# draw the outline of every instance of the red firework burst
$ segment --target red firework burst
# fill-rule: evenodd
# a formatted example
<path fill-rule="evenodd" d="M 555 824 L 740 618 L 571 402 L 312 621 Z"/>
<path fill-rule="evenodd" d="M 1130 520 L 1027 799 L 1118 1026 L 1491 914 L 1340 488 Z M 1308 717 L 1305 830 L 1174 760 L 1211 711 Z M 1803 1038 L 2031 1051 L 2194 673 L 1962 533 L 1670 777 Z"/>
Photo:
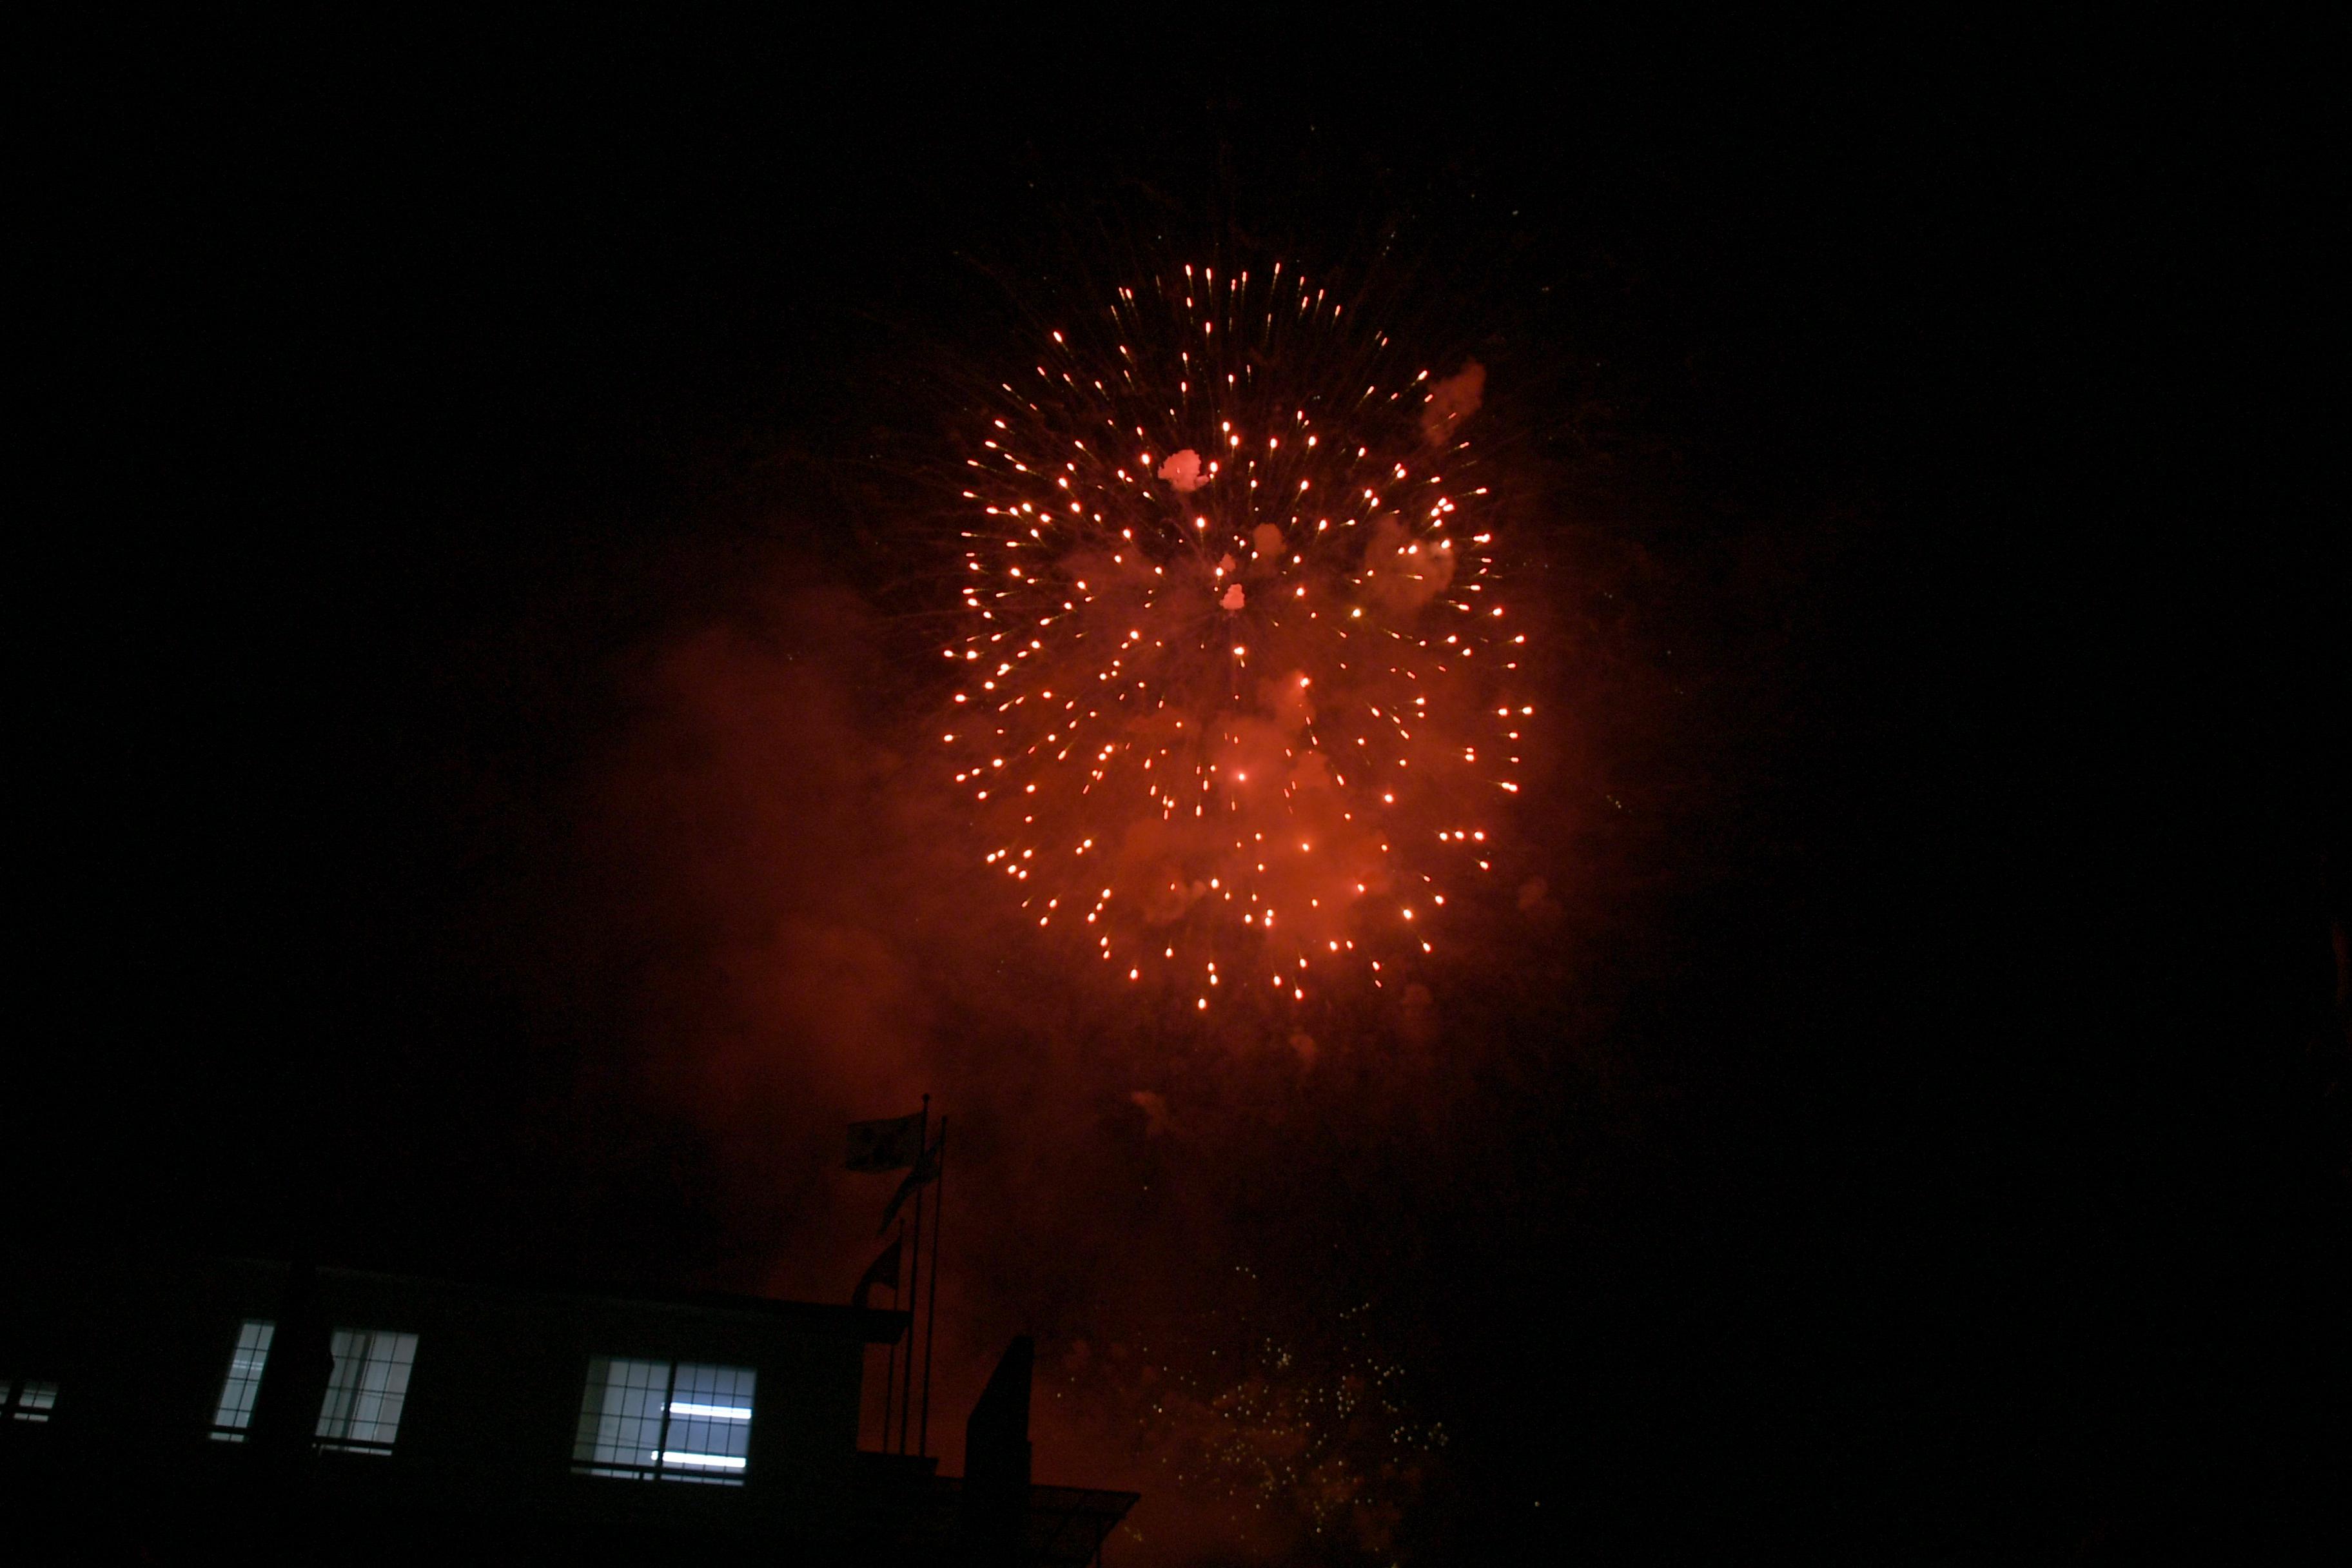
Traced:
<path fill-rule="evenodd" d="M 999 384 L 968 458 L 961 634 L 943 649 L 963 676 L 941 736 L 991 843 L 985 860 L 1040 928 L 1063 927 L 1128 983 L 1181 987 L 1196 1008 L 1251 990 L 1296 1005 L 1339 973 L 1391 980 L 1399 958 L 1433 952 L 1451 888 L 1487 869 L 1533 709 L 1515 678 L 1526 643 L 1501 598 L 1489 493 L 1465 428 L 1483 398 L 1484 370 L 1474 361 L 1437 381 L 1329 291 L 1276 263 L 1261 276 L 1188 267 L 1118 291 L 1104 308 L 1052 332 L 1031 374 Z"/>

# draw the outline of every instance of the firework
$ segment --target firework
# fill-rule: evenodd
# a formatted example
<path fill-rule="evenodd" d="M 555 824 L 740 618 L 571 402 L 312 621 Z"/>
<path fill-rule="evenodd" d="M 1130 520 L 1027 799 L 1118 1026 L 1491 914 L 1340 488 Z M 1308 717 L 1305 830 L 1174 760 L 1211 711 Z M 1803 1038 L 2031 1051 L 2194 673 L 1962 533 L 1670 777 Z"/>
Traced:
<path fill-rule="evenodd" d="M 1171 989 L 1193 1008 L 1252 992 L 1295 1005 L 1343 975 L 1388 984 L 1402 963 L 1430 952 L 1456 885 L 1487 869 L 1533 705 L 1513 696 L 1526 639 L 1501 600 L 1488 487 L 1465 430 L 1481 400 L 1485 373 L 1474 361 L 1436 380 L 1330 289 L 1276 264 L 1257 274 L 1186 267 L 1125 289 L 1048 334 L 1034 365 L 984 401 L 966 468 L 961 633 L 942 649 L 961 677 L 942 733 L 953 784 L 971 797 L 989 840 L 984 861 L 1037 927 L 1066 931 L 1123 983 Z"/>
<path fill-rule="evenodd" d="M 1374 1341 L 1367 1307 L 1357 1307 L 1321 1325 L 1310 1343 L 1261 1334 L 1216 1348 L 1199 1343 L 1113 1345 L 1102 1355 L 1082 1341 L 1065 1353 L 1057 1397 L 1108 1404 L 1129 1414 L 1134 1453 L 1159 1460 L 1167 1482 L 1194 1495 L 1265 1510 L 1267 1524 L 1287 1521 L 1303 1530 L 1317 1559 L 1348 1558 L 1350 1546 L 1393 1562 L 1393 1527 L 1442 1463 L 1452 1436 L 1443 1424 L 1418 1416 L 1406 1394 L 1406 1369 Z"/>

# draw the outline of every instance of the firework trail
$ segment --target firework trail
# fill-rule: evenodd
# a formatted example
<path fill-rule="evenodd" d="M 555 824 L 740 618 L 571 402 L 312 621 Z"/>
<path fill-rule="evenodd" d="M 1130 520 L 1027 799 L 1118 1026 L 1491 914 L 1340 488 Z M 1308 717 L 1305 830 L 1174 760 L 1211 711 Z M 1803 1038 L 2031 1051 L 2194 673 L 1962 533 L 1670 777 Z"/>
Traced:
<path fill-rule="evenodd" d="M 1342 984 L 1386 985 L 1434 945 L 1456 885 L 1487 871 L 1532 708 L 1515 676 L 1527 643 L 1501 599 L 1488 490 L 1465 430 L 1483 398 L 1484 371 L 1474 360 L 1436 381 L 1330 290 L 1277 264 L 1259 275 L 1186 266 L 1128 289 L 1051 333 L 1032 370 L 996 387 L 982 405 L 966 469 L 961 634 L 943 649 L 961 678 L 942 732 L 953 784 L 973 802 L 989 845 L 984 858 L 1028 919 L 1068 932 L 1116 978 L 1201 1009 L 1251 993 L 1292 1007 Z"/>

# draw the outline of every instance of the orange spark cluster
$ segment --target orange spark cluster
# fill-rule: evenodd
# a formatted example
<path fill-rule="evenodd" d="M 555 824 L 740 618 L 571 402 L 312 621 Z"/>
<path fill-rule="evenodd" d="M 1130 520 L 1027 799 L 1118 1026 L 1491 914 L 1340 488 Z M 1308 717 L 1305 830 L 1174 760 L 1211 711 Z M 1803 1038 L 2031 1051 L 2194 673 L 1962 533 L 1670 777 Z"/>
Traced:
<path fill-rule="evenodd" d="M 1534 712 L 1515 678 L 1526 642 L 1501 599 L 1485 486 L 1463 426 L 1476 405 L 1483 370 L 1433 382 L 1325 289 L 1276 264 L 1262 276 L 1190 266 L 1118 293 L 1106 308 L 1050 334 L 1030 378 L 999 384 L 968 457 L 961 634 L 942 649 L 961 677 L 943 733 L 953 784 L 971 796 L 992 845 L 984 859 L 1040 928 L 1065 927 L 1126 983 L 1181 987 L 1195 1008 L 1250 990 L 1298 1005 L 1336 973 L 1387 983 L 1400 960 L 1432 952 L 1452 881 L 1490 868 L 1497 805 L 1516 790 L 1522 729 Z"/>

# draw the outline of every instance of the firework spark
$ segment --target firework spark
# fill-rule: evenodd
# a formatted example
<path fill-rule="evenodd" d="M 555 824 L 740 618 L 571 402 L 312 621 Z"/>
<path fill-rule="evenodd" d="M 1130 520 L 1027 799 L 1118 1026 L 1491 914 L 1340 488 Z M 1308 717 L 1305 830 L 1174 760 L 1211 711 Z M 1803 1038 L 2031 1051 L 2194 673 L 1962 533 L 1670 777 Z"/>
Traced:
<path fill-rule="evenodd" d="M 1196 1009 L 1251 992 L 1296 1006 L 1340 974 L 1386 985 L 1402 963 L 1430 952 L 1454 885 L 1486 870 L 1533 705 L 1514 696 L 1525 640 L 1500 597 L 1488 488 L 1464 430 L 1484 395 L 1476 361 L 1435 382 L 1331 290 L 1276 264 L 1259 276 L 1189 266 L 1129 289 L 1050 335 L 1032 370 L 991 395 L 966 469 L 961 634 L 942 649 L 961 676 L 943 733 L 954 784 L 971 795 L 991 844 L 984 858 L 1039 927 L 1069 930 L 1123 982 L 1171 988 Z"/>
<path fill-rule="evenodd" d="M 1304 1341 L 1260 1333 L 1216 1347 L 1180 1337 L 1175 1343 L 1069 1343 L 1051 1398 L 1123 1412 L 1133 1454 L 1159 1466 L 1160 1482 L 1202 1501 L 1244 1505 L 1258 1526 L 1297 1530 L 1280 1561 L 1396 1560 L 1395 1527 L 1443 1462 L 1452 1436 L 1443 1423 L 1421 1418 L 1408 1399 L 1406 1369 L 1375 1342 L 1364 1306 L 1341 1310 Z"/>

